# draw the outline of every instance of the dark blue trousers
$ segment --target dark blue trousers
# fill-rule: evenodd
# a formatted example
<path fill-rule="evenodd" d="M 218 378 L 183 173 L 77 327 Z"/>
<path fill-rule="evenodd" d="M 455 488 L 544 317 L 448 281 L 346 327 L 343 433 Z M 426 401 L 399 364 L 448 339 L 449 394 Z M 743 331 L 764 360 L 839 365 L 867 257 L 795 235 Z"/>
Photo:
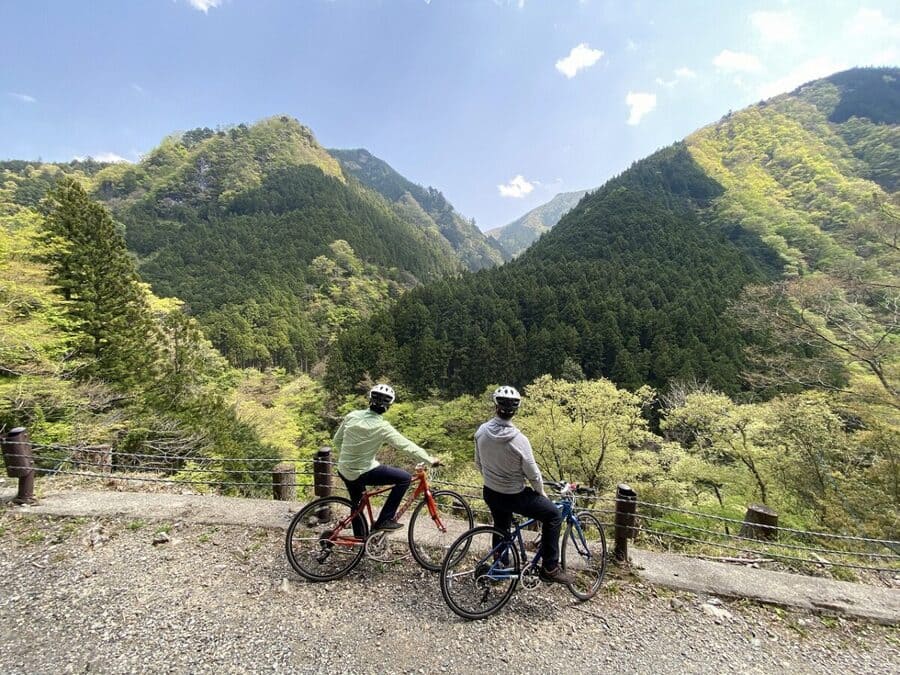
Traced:
<path fill-rule="evenodd" d="M 547 497 L 537 493 L 530 487 L 526 487 L 522 492 L 511 494 L 499 493 L 484 485 L 483 496 L 493 517 L 495 527 L 506 533 L 510 530 L 513 512 L 529 518 L 533 518 L 542 523 L 541 551 L 543 568 L 551 570 L 556 569 L 559 559 L 559 538 L 562 521 L 560 511 Z"/>
<path fill-rule="evenodd" d="M 378 517 L 373 525 L 374 528 L 386 521 L 393 519 L 400 504 L 411 482 L 411 475 L 404 470 L 390 466 L 380 465 L 362 474 L 356 480 L 349 480 L 339 474 L 347 488 L 354 510 L 359 503 L 367 486 L 375 486 L 394 485 Z M 360 536 L 361 533 L 354 531 L 355 536 Z"/>

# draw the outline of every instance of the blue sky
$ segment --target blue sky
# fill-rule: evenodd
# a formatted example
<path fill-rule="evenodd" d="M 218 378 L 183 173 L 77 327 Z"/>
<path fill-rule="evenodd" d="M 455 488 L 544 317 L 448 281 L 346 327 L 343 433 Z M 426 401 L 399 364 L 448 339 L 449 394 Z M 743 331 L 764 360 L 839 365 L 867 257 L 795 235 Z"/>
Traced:
<path fill-rule="evenodd" d="M 276 114 L 290 114 L 310 127 L 324 147 L 369 149 L 411 180 L 440 189 L 460 211 L 484 229 L 505 224 L 560 192 L 598 186 L 642 157 L 743 106 L 836 71 L 859 65 L 900 65 L 900 6 L 895 2 L 798 2 L 555 0 L 0 0 L 0 159 L 70 160 L 74 157 L 122 158 L 133 162 L 173 131 L 253 121 Z"/>

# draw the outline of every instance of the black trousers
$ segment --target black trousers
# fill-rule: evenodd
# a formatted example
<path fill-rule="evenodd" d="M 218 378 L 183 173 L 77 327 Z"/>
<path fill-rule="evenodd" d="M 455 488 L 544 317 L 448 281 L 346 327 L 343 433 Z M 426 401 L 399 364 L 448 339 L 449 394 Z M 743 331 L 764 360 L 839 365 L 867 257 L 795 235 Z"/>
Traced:
<path fill-rule="evenodd" d="M 385 521 L 392 520 L 411 482 L 411 475 L 404 470 L 390 466 L 380 465 L 362 474 L 355 480 L 349 480 L 339 473 L 347 488 L 350 500 L 354 508 L 358 505 L 366 487 L 373 486 L 394 485 L 387 498 L 373 526 L 376 527 Z M 356 527 L 354 527 L 354 536 L 361 536 L 361 532 L 356 532 Z"/>
<path fill-rule="evenodd" d="M 512 494 L 499 493 L 484 485 L 483 496 L 491 512 L 495 527 L 506 533 L 510 530 L 513 512 L 542 522 L 541 551 L 544 569 L 556 569 L 559 559 L 559 538 L 562 521 L 560 511 L 547 497 L 539 494 L 529 487 L 518 493 Z"/>

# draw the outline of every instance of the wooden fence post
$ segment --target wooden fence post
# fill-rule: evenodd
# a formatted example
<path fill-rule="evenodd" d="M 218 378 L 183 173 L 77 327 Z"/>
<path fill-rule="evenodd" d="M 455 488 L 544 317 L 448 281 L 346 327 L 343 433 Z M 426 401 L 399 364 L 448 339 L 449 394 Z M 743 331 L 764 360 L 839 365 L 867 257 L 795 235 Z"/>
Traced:
<path fill-rule="evenodd" d="M 34 486 L 35 476 L 32 446 L 25 427 L 15 427 L 0 439 L 7 475 L 18 479 L 18 488 L 17 495 L 12 501 L 16 504 L 36 504 L 37 501 L 34 496 Z"/>
<path fill-rule="evenodd" d="M 296 501 L 296 470 L 294 464 L 290 462 L 283 462 L 278 464 L 274 467 L 272 472 L 273 490 L 273 496 L 275 500 L 288 501 Z"/>
<path fill-rule="evenodd" d="M 635 491 L 626 484 L 618 484 L 616 494 L 615 519 L 615 540 L 614 557 L 617 562 L 627 562 L 627 541 L 629 537 L 634 538 L 634 529 L 637 495 Z"/>
<path fill-rule="evenodd" d="M 742 536 L 762 540 L 774 540 L 777 538 L 778 514 L 772 509 L 767 506 L 759 504 L 751 504 L 747 509 L 739 535 Z"/>
<path fill-rule="evenodd" d="M 316 454 L 313 462 L 314 472 L 314 494 L 319 497 L 326 497 L 332 495 L 332 476 L 331 451 L 330 447 L 325 446 L 320 448 Z"/>

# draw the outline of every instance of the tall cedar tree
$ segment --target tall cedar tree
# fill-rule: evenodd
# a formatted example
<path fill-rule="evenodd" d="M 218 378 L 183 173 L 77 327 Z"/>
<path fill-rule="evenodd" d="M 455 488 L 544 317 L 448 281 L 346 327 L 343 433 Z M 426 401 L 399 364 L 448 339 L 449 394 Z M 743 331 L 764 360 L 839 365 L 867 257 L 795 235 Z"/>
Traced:
<path fill-rule="evenodd" d="M 84 366 L 77 371 L 80 378 L 96 377 L 127 389 L 152 380 L 158 345 L 158 337 L 148 304 L 133 263 L 108 211 L 91 200 L 77 181 L 66 177 L 48 194 L 45 204 L 44 241 L 47 247 L 42 259 L 49 265 L 49 278 L 63 296 L 68 314 L 72 321 L 73 346 L 77 356 L 85 360 Z"/>

